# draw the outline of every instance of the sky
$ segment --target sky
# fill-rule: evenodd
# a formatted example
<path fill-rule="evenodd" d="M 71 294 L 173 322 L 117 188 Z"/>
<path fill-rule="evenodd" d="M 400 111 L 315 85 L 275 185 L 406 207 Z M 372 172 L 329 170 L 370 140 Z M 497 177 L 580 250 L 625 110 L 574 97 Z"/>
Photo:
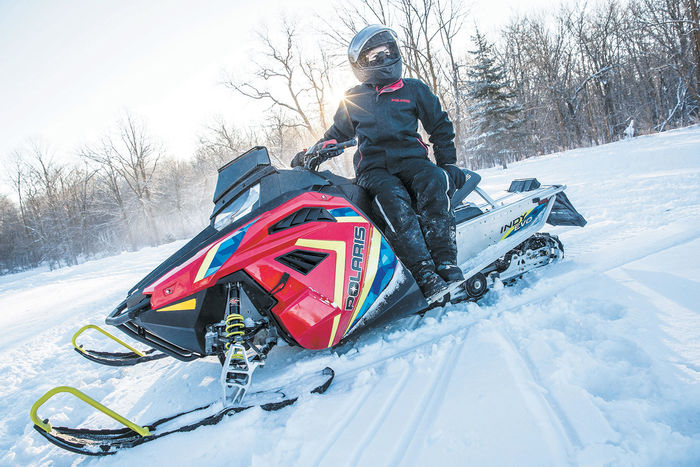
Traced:
<path fill-rule="evenodd" d="M 169 155 L 184 159 L 192 156 L 199 137 L 217 116 L 240 126 L 264 119 L 263 106 L 239 96 L 222 84 L 225 76 L 245 69 L 255 51 L 255 32 L 265 24 L 274 26 L 274 20 L 283 14 L 294 16 L 332 13 L 328 2 L 313 0 L 208 0 L 204 1 L 64 0 L 60 1 L 0 0 L 0 166 L 7 167 L 13 152 L 26 148 L 30 141 L 42 142 L 58 160 L 73 160 L 80 147 L 94 142 L 109 131 L 128 111 L 144 122 L 149 133 L 162 143 Z M 509 1 L 505 0 L 476 0 L 471 4 L 469 20 L 489 31 L 504 23 L 510 13 L 553 4 L 554 0 Z M 0 176 L 0 192 L 8 192 L 6 180 Z"/>

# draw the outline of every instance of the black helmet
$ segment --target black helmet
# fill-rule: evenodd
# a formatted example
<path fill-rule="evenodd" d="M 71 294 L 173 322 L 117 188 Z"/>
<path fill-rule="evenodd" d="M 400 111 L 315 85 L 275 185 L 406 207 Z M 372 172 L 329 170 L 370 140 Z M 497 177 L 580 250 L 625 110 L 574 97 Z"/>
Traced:
<path fill-rule="evenodd" d="M 348 50 L 348 58 L 355 75 L 360 82 L 376 85 L 385 85 L 393 83 L 401 78 L 402 68 L 402 62 L 397 43 L 397 35 L 393 30 L 382 25 L 370 25 L 358 32 L 351 41 Z"/>

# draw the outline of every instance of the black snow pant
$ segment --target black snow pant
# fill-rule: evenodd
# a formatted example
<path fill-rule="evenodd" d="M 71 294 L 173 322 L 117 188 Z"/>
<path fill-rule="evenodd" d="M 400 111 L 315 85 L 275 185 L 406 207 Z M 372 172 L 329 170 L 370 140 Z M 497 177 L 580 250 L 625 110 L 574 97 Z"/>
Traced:
<path fill-rule="evenodd" d="M 454 184 L 447 173 L 429 160 L 408 160 L 397 174 L 392 174 L 384 168 L 371 169 L 358 175 L 356 183 L 368 191 L 372 198 L 372 207 L 375 217 L 385 222 L 384 232 L 399 257 L 407 268 L 414 274 L 428 262 L 433 268 L 444 261 L 455 265 L 457 258 L 455 219 L 450 200 L 451 196 L 454 192 Z"/>

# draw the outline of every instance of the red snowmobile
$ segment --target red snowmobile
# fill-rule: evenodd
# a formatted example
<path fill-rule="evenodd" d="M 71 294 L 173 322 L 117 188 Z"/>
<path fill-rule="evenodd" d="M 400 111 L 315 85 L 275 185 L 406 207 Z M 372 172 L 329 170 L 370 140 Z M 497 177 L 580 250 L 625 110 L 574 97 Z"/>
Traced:
<path fill-rule="evenodd" d="M 266 148 L 256 146 L 220 169 L 213 199 L 214 207 L 209 226 L 134 286 L 105 320 L 151 349 L 144 353 L 97 328 L 131 350 L 125 354 L 87 350 L 76 344 L 76 337 L 91 325 L 80 330 L 73 338 L 74 347 L 86 358 L 108 365 L 130 365 L 167 356 L 185 361 L 217 355 L 223 364 L 221 379 L 224 395 L 223 408 L 202 407 L 200 421 L 183 426 L 175 422 L 182 414 L 145 426 L 137 425 L 110 411 L 105 412 L 127 426 L 120 430 L 85 430 L 53 427 L 36 416 L 37 408 L 59 390 L 65 389 L 103 411 L 108 409 L 73 388 L 50 390 L 31 410 L 36 430 L 60 447 L 85 454 L 106 454 L 175 432 L 217 422 L 224 415 L 256 404 L 273 410 L 296 400 L 292 391 L 249 392 L 253 374 L 279 339 L 307 349 L 331 348 L 369 326 L 430 308 L 413 278 L 397 257 L 382 232 L 381 216 L 374 215 L 367 194 L 350 180 L 318 169 L 319 164 L 355 144 L 354 140 L 325 147 L 307 155 L 306 166 L 286 171 L 272 166 Z M 481 176 L 466 169 L 467 183 L 452 197 L 457 222 L 458 258 L 467 279 L 451 297 L 452 302 L 480 299 L 494 281 L 511 282 L 528 271 L 562 258 L 563 248 L 557 237 L 537 232 L 544 224 L 584 226 L 585 221 L 564 195 L 564 185 L 541 186 L 536 179 L 515 180 L 504 197 L 494 200 L 477 186 Z M 326 390 L 334 374 L 327 368 L 303 387 L 318 392 Z M 483 201 L 475 203 L 463 201 L 473 191 Z"/>

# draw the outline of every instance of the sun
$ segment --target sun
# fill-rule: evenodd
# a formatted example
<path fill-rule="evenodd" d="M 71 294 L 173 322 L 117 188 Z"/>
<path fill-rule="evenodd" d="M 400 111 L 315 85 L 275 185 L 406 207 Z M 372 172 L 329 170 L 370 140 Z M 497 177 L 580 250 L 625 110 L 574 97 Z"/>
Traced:
<path fill-rule="evenodd" d="M 338 86 L 333 88 L 329 94 L 328 98 L 326 100 L 326 106 L 334 112 L 335 110 L 345 98 L 345 91 L 342 87 Z"/>

